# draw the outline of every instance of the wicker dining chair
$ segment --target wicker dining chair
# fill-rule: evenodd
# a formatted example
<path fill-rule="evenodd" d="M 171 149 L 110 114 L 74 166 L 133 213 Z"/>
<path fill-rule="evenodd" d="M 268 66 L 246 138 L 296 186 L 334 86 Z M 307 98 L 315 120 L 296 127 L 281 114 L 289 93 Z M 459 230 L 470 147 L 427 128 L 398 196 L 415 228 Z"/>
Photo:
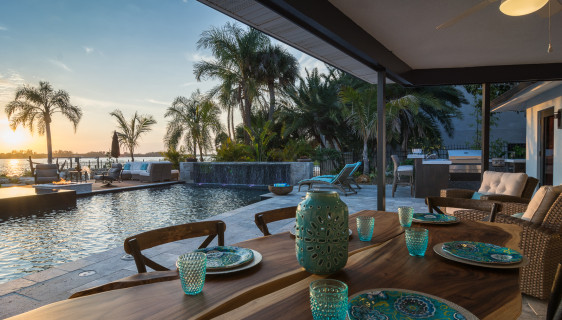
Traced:
<path fill-rule="evenodd" d="M 296 212 L 297 206 L 292 206 L 294 207 L 289 207 L 271 210 L 255 214 L 255 223 L 256 225 L 264 235 L 264 236 L 271 235 L 271 234 L 266 224 L 273 222 L 286 219 L 295 218 L 296 216 Z"/>
<path fill-rule="evenodd" d="M 525 212 L 527 208 L 528 204 L 521 203 L 497 202 L 499 209 L 494 221 L 498 223 L 515 224 L 522 228 L 520 247 L 523 252 L 530 260 L 529 265 L 520 269 L 520 288 L 523 293 L 542 299 L 547 299 L 549 295 L 556 271 L 558 263 L 562 260 L 562 194 L 560 194 L 553 203 L 541 222 L 533 222 L 512 216 L 513 214 Z M 485 211 L 474 209 L 462 210 L 455 211 L 454 215 L 462 220 L 469 220 L 478 221 L 487 220 L 490 214 Z M 471 200 L 477 202 L 483 200 Z"/>
<path fill-rule="evenodd" d="M 557 320 L 562 319 L 562 264 L 558 264 L 558 266 L 551 292 L 548 305 L 547 310 L 546 320 Z"/>

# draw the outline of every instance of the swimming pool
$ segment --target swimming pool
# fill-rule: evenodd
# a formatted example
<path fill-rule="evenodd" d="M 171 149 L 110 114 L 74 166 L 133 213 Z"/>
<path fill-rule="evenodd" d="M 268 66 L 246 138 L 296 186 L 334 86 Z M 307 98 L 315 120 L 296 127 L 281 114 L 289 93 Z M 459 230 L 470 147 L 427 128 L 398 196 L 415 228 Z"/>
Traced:
<path fill-rule="evenodd" d="M 0 283 L 19 278 L 27 274 L 44 270 L 63 263 L 75 260 L 120 246 L 126 237 L 144 231 L 171 225 L 187 223 L 208 218 L 249 204 L 260 200 L 260 195 L 268 192 L 263 190 L 195 187 L 182 184 L 176 184 L 171 186 L 97 195 L 89 197 L 77 198 L 77 207 L 64 210 L 49 210 L 32 216 L 11 218 L 0 220 Z"/>

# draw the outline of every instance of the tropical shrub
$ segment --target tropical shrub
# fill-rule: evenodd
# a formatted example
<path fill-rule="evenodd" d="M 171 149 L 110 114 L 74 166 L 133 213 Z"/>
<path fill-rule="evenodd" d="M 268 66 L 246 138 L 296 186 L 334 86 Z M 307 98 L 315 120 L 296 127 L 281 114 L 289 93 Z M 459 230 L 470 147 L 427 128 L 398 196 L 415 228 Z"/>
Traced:
<path fill-rule="evenodd" d="M 240 143 L 234 143 L 229 139 L 217 149 L 217 153 L 215 157 L 215 161 L 253 161 L 255 160 L 253 156 L 253 151 L 251 147 Z"/>

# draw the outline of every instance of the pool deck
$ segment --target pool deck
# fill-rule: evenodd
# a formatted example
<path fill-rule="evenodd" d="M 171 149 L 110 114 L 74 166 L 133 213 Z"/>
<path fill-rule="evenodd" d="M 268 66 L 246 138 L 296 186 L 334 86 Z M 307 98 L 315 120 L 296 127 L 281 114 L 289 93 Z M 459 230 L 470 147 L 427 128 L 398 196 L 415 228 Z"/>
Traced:
<path fill-rule="evenodd" d="M 50 303 L 67 299 L 73 293 L 110 282 L 136 273 L 135 262 L 126 255 L 121 245 L 116 248 L 95 254 L 82 259 L 59 265 L 53 268 L 26 276 L 0 285 L 0 318 L 4 318 L 22 313 Z M 262 236 L 262 234 L 254 223 L 254 213 L 278 208 L 298 205 L 306 191 L 296 192 L 296 187 L 293 192 L 286 196 L 277 196 L 264 191 L 265 200 L 209 218 L 209 220 L 223 220 L 227 226 L 224 243 L 231 244 Z M 188 239 L 164 245 L 144 251 L 146 255 L 168 267 L 173 268 L 178 256 L 199 246 L 201 239 Z M 362 186 L 357 195 L 341 196 L 342 200 L 348 205 L 350 213 L 366 209 L 376 209 L 377 197 L 376 186 Z M 406 205 L 414 207 L 416 211 L 426 211 L 427 209 L 423 199 L 410 198 L 410 188 L 399 186 L 395 198 L 391 198 L 391 185 L 386 187 L 386 210 L 396 212 L 398 207 Z M 546 312 L 546 303 L 524 295 L 521 320 L 534 319 L 544 319 Z M 286 220 L 273 223 L 268 225 L 271 232 L 275 233 L 289 230 L 294 222 Z M 149 187 L 145 185 L 124 183 L 115 183 L 116 187 L 133 188 Z M 99 188 L 94 193 L 120 191 L 119 188 Z"/>

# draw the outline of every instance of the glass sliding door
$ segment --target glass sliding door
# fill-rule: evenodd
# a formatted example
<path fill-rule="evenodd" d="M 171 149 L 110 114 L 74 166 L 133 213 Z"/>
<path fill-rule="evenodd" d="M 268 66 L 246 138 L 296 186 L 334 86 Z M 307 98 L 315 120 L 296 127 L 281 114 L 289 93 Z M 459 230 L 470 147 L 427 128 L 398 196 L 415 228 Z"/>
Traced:
<path fill-rule="evenodd" d="M 540 169 L 541 175 L 540 179 L 541 185 L 553 185 L 553 166 L 554 144 L 554 126 L 555 122 L 553 109 L 549 109 L 542 113 L 541 126 L 541 153 Z"/>

